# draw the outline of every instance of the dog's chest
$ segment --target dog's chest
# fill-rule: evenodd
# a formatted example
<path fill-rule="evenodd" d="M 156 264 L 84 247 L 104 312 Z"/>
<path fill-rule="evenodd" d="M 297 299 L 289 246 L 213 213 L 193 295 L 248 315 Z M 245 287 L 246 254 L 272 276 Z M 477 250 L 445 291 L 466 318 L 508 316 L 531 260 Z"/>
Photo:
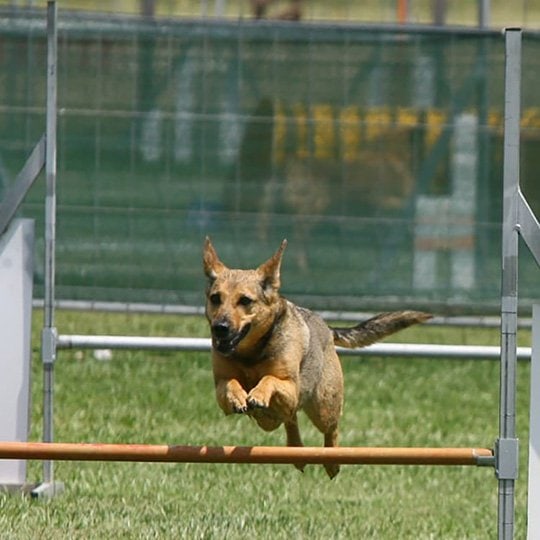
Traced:
<path fill-rule="evenodd" d="M 300 368 L 300 359 L 292 361 L 286 357 L 280 357 L 265 361 L 253 366 L 245 365 L 240 366 L 238 377 L 244 389 L 248 392 L 260 383 L 265 376 L 269 376 L 283 380 L 298 380 Z"/>
<path fill-rule="evenodd" d="M 263 375 L 260 374 L 259 370 L 253 369 L 244 369 L 242 375 L 242 385 L 247 392 L 248 392 L 256 386 L 260 381 Z"/>

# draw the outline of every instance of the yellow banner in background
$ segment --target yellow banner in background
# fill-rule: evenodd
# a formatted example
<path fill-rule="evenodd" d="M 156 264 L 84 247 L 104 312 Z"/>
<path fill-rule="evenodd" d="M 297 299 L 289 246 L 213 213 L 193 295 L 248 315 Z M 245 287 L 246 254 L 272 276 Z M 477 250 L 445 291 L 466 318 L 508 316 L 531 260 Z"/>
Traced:
<path fill-rule="evenodd" d="M 433 147 L 446 129 L 452 129 L 453 121 L 446 110 L 434 108 L 426 109 L 418 109 L 406 107 L 379 107 L 363 108 L 356 106 L 337 107 L 322 103 L 309 106 L 299 102 L 287 107 L 282 103 L 276 103 L 274 107 L 274 161 L 278 164 L 283 163 L 286 158 L 328 160 L 341 159 L 347 164 L 359 159 L 360 154 L 368 145 L 391 135 L 398 135 L 416 130 L 421 130 L 421 136 L 427 150 Z M 525 136 L 529 138 L 540 138 L 540 108 L 533 107 L 523 110 L 521 124 Z M 504 117 L 500 109 L 491 109 L 487 112 L 486 123 L 488 129 L 498 135 L 502 135 Z"/>

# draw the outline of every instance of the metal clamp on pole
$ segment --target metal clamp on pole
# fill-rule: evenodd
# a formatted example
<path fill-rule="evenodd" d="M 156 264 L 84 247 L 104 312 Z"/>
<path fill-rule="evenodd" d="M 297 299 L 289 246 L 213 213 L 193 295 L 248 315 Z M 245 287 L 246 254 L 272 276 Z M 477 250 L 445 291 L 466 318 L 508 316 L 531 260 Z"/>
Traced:
<path fill-rule="evenodd" d="M 511 438 L 505 439 L 501 438 L 496 441 L 495 448 L 495 459 L 496 475 L 499 480 L 515 480 L 518 478 L 519 468 L 519 439 Z"/>
<path fill-rule="evenodd" d="M 42 360 L 43 364 L 52 364 L 56 361 L 56 356 L 58 336 L 57 331 L 55 327 L 46 327 L 42 329 L 42 337 L 41 341 L 42 351 Z"/>

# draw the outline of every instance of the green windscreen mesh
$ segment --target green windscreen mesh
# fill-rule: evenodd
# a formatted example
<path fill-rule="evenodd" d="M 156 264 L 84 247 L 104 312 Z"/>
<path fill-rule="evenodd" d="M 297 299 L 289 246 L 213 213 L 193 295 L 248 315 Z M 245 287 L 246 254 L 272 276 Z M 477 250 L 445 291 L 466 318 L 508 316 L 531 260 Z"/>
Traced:
<path fill-rule="evenodd" d="M 143 21 L 138 19 L 60 14 L 58 56 L 58 152 L 57 297 L 61 299 L 201 305 L 204 285 L 200 256 L 205 235 L 210 235 L 223 261 L 231 267 L 254 267 L 270 257 L 285 237 L 289 242 L 281 271 L 284 294 L 314 308 L 365 309 L 394 305 L 482 311 L 498 308 L 500 291 L 500 233 L 504 99 L 504 38 L 499 34 L 456 31 L 436 32 L 333 25 L 195 21 Z M 0 190 L 11 183 L 45 126 L 46 44 L 43 13 L 21 15 L 3 11 L 0 18 Z M 522 119 L 522 187 L 532 207 L 540 210 L 540 98 L 537 89 L 540 70 L 540 42 L 534 34 L 524 35 Z M 36 296 L 43 294 L 42 281 L 44 187 L 42 180 L 34 187 L 21 212 L 37 220 Z M 527 301 L 538 296 L 540 273 L 523 247 L 520 270 L 520 297 Z"/>

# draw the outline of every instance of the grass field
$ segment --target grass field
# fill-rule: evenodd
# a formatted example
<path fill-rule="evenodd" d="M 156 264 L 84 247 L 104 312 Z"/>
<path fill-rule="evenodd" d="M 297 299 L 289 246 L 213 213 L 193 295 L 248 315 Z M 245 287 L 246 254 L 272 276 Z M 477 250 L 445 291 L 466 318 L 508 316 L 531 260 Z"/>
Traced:
<path fill-rule="evenodd" d="M 66 484 L 65 494 L 47 502 L 15 496 L 0 495 L 0 538 L 5 539 L 170 539 L 273 538 L 490 539 L 496 537 L 497 483 L 492 470 L 467 467 L 394 467 L 344 466 L 338 477 L 330 482 L 321 466 L 309 466 L 302 475 L 291 466 L 249 465 L 137 464 L 60 462 L 55 467 L 56 478 Z M 245 417 L 224 418 L 215 402 L 208 354 L 187 353 L 114 352 L 112 362 L 96 361 L 91 352 L 61 351 L 56 366 L 55 440 L 69 442 L 121 442 L 229 445 L 282 445 L 282 431 L 266 434 Z M 346 384 L 346 397 L 340 441 L 345 446 L 492 446 L 498 430 L 498 366 L 497 362 L 412 359 L 343 359 Z M 166 316 L 60 312 L 56 320 L 60 333 L 93 333 L 192 336 L 207 336 L 203 319 Z M 498 331 L 426 327 L 407 330 L 393 340 L 433 343 L 498 344 Z M 528 415 L 528 364 L 520 364 L 518 386 L 519 403 L 518 432 L 522 439 L 521 474 L 518 484 L 516 539 L 525 537 L 526 473 L 526 447 Z M 37 343 L 42 314 L 38 311 L 34 324 L 32 441 L 41 437 L 41 370 Z M 321 445 L 321 436 L 305 421 L 302 425 L 306 445 Z M 33 461 L 29 467 L 29 480 L 40 480 L 41 464 Z M 529 333 L 520 331 L 522 345 L 528 345 Z"/>

